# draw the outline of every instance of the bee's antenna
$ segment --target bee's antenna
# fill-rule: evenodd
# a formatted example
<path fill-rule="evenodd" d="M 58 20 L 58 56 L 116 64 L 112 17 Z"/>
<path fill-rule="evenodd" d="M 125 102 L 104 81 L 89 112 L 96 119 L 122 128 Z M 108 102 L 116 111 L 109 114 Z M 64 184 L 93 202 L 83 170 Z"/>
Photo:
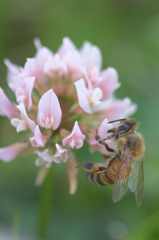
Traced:
<path fill-rule="evenodd" d="M 120 119 L 107 122 L 109 123 L 113 123 L 119 121 L 123 121 L 127 119 L 125 117 L 124 119 Z"/>

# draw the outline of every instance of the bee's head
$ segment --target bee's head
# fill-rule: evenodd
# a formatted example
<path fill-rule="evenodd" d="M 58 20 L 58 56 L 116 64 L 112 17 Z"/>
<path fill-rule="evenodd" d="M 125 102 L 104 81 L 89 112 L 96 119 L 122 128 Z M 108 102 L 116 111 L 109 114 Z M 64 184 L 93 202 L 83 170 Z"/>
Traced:
<path fill-rule="evenodd" d="M 135 119 L 136 118 L 128 118 L 130 119 L 126 119 L 120 123 L 122 124 L 120 125 L 128 124 L 126 125 L 130 126 L 130 130 L 133 131 L 131 130 L 136 130 L 137 129 L 139 124 Z"/>
<path fill-rule="evenodd" d="M 109 123 L 119 122 L 118 121 L 120 122 L 118 126 L 118 131 L 126 131 L 124 132 L 132 131 L 136 130 L 139 124 L 134 118 L 131 118 L 127 119 L 120 119 L 108 122 Z"/>

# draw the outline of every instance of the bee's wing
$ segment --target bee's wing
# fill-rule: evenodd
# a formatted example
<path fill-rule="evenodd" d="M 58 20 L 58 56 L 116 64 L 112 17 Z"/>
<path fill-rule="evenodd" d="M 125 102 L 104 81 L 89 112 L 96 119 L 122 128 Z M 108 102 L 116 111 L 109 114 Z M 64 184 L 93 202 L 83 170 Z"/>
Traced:
<path fill-rule="evenodd" d="M 126 147 L 123 155 L 122 158 L 121 164 L 116 176 L 113 188 L 113 193 L 112 198 L 113 196 L 113 201 L 116 202 L 120 200 L 125 194 L 128 188 L 128 184 L 129 170 L 129 151 L 128 147 Z"/>
<path fill-rule="evenodd" d="M 130 190 L 135 193 L 137 206 L 139 207 L 141 205 L 143 198 L 144 181 L 143 163 L 143 161 L 141 158 L 140 160 L 136 160 L 132 165 L 132 169 L 129 179 L 129 184 L 128 182 Z"/>

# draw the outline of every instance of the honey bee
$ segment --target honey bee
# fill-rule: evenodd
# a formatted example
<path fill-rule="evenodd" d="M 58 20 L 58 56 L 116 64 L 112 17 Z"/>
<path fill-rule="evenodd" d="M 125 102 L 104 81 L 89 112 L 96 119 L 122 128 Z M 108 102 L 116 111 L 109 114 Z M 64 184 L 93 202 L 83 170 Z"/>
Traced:
<path fill-rule="evenodd" d="M 89 180 L 94 183 L 99 185 L 106 186 L 113 185 L 113 192 L 112 197 L 114 202 L 119 201 L 125 194 L 128 188 L 135 194 L 137 206 L 141 205 L 143 198 L 144 177 L 143 168 L 143 162 L 142 158 L 144 153 L 144 139 L 142 135 L 136 131 L 138 126 L 138 122 L 133 118 L 128 119 L 121 119 L 108 122 L 109 123 L 113 123 L 119 121 L 119 124 L 115 127 L 107 131 L 112 134 L 105 139 L 101 139 L 97 133 L 97 129 L 95 138 L 99 144 L 104 145 L 107 151 L 115 154 L 113 158 L 107 159 L 106 155 L 102 155 L 106 158 L 106 163 L 98 163 L 88 162 L 80 164 L 77 166 L 83 166 L 86 171 L 86 175 Z M 110 148 L 106 142 L 104 142 L 108 139 L 112 139 L 114 143 L 114 149 Z"/>

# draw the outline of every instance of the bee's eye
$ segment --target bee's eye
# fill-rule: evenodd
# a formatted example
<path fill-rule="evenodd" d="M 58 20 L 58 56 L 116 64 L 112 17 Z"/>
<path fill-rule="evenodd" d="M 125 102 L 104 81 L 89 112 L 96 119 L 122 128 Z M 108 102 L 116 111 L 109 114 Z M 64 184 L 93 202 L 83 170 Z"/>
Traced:
<path fill-rule="evenodd" d="M 125 131 L 126 132 L 130 130 L 131 128 L 130 124 L 124 123 L 126 124 L 124 124 L 119 127 L 120 131 Z"/>

